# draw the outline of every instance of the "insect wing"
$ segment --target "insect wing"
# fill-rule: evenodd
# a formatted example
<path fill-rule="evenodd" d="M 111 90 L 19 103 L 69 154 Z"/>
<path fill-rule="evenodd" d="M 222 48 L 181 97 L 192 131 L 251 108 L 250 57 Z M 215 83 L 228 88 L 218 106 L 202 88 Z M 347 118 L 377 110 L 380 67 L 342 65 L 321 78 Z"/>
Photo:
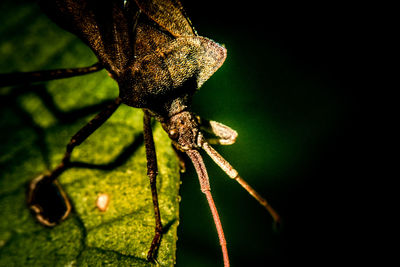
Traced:
<path fill-rule="evenodd" d="M 45 13 L 56 23 L 60 26 L 76 35 L 84 41 L 94 52 L 106 69 L 113 73 L 117 73 L 123 70 L 133 59 L 133 38 L 131 33 L 133 32 L 131 17 L 133 12 L 128 13 L 124 12 L 124 2 L 120 0 L 99 1 L 93 0 L 41 0 L 40 4 Z"/>
<path fill-rule="evenodd" d="M 181 4 L 178 0 L 135 0 L 140 10 L 159 25 L 170 33 L 175 37 L 186 36 L 192 36 L 197 35 L 191 24 L 190 20 L 187 17 Z"/>

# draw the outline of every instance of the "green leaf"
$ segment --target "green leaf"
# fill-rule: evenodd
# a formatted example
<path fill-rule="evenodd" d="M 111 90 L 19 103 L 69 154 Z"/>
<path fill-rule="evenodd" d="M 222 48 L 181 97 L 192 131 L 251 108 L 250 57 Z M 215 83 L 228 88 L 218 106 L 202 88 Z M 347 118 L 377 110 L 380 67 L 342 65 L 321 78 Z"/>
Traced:
<path fill-rule="evenodd" d="M 0 133 L 0 266 L 97 266 L 101 265 L 138 266 L 150 265 L 145 259 L 153 237 L 155 225 L 151 194 L 147 175 L 145 152 L 142 135 L 142 111 L 122 105 L 108 121 L 73 152 L 72 161 L 88 163 L 83 167 L 68 169 L 58 179 L 71 200 L 73 210 L 69 218 L 54 228 L 46 228 L 37 223 L 25 204 L 26 187 L 28 182 L 45 171 L 54 168 L 61 160 L 70 137 L 89 121 L 97 112 L 85 113 L 86 108 L 116 97 L 118 93 L 118 86 L 104 71 L 79 77 L 57 80 L 33 86 L 0 88 Z M 1 1 L 0 10 L 0 73 L 86 66 L 96 63 L 96 59 L 91 50 L 73 35 L 58 28 L 33 3 L 16 1 Z M 179 199 L 178 191 L 180 182 L 178 162 L 168 137 L 159 124 L 155 123 L 153 128 L 158 161 L 159 172 L 157 183 L 162 221 L 167 230 L 163 236 L 157 259 L 161 266 L 172 266 L 175 261 L 177 235 Z M 101 192 L 110 196 L 109 208 L 104 212 L 96 208 L 96 199 Z"/>

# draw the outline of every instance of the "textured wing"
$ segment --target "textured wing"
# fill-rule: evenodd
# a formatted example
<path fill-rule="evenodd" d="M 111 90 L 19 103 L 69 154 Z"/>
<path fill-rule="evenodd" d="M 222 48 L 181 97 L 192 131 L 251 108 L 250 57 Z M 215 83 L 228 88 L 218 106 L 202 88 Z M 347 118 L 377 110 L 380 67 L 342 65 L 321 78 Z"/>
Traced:
<path fill-rule="evenodd" d="M 132 35 L 135 12 L 134 10 L 124 10 L 124 0 L 118 0 L 98 1 L 94 0 L 41 0 L 40 4 L 42 8 L 49 17 L 60 26 L 76 35 L 84 41 L 92 49 L 106 69 L 117 75 L 129 65 L 133 62 L 133 39 Z"/>
<path fill-rule="evenodd" d="M 142 12 L 175 37 L 186 36 L 192 36 L 197 35 L 191 24 L 190 20 L 187 17 L 181 4 L 178 0 L 135 0 L 135 1 Z"/>

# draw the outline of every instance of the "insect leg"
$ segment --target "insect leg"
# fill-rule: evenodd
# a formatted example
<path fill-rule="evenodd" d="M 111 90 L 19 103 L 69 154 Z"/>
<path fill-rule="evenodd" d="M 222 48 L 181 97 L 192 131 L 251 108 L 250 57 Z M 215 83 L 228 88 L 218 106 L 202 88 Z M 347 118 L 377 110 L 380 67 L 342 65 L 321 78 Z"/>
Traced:
<path fill-rule="evenodd" d="M 103 67 L 100 63 L 96 63 L 88 67 L 77 68 L 65 69 L 59 69 L 39 71 L 27 72 L 16 72 L 12 73 L 0 74 L 0 87 L 4 86 L 8 86 L 26 83 L 39 82 L 71 77 L 83 75 L 101 70 Z"/>
<path fill-rule="evenodd" d="M 200 129 L 204 132 L 206 132 L 214 135 L 217 137 L 213 137 L 207 138 L 207 142 L 210 144 L 225 145 L 229 145 L 234 144 L 238 135 L 236 131 L 229 127 L 219 122 L 200 119 Z"/>
<path fill-rule="evenodd" d="M 151 117 L 145 110 L 143 123 L 144 129 L 144 140 L 146 149 L 147 167 L 147 174 L 150 180 L 150 184 L 151 190 L 154 209 L 155 219 L 155 234 L 153 238 L 152 242 L 147 255 L 147 260 L 153 262 L 155 261 L 155 256 L 159 247 L 161 239 L 162 231 L 162 226 L 160 213 L 158 199 L 156 183 L 156 179 L 158 172 L 156 153 L 155 148 L 151 126 Z"/>
<path fill-rule="evenodd" d="M 79 145 L 85 140 L 109 118 L 119 106 L 121 101 L 118 97 L 114 102 L 109 105 L 73 136 L 68 144 L 63 158 L 60 164 L 48 174 L 44 174 L 33 180 L 30 184 L 27 199 L 28 205 L 35 214 L 38 221 L 47 226 L 53 226 L 60 221 L 66 218 L 70 211 L 70 206 L 69 201 L 62 189 L 59 185 L 56 180 L 59 175 L 68 168 L 70 167 L 70 160 L 71 154 L 74 148 Z M 56 216 L 49 216 L 50 212 L 48 206 L 48 202 L 52 202 L 54 199 L 46 199 L 44 195 L 52 195 L 59 198 L 57 200 L 66 206 L 64 213 Z M 57 206 L 52 208 L 57 212 Z M 60 200 L 60 195 L 63 200 Z"/>
<path fill-rule="evenodd" d="M 264 206 L 271 215 L 276 225 L 280 222 L 280 217 L 276 211 L 272 208 L 265 198 L 264 198 L 257 192 L 244 180 L 240 176 L 236 170 L 215 150 L 206 142 L 202 142 L 202 147 L 207 153 L 214 161 L 230 178 L 234 179 L 252 196 L 263 206 Z"/>

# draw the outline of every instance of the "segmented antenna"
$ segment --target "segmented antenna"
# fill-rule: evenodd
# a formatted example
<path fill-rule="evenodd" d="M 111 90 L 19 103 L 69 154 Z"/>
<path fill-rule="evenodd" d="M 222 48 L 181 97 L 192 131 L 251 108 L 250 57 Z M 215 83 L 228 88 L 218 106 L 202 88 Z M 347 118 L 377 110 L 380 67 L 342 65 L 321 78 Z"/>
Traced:
<path fill-rule="evenodd" d="M 227 245 L 222 226 L 217 209 L 214 202 L 211 194 L 208 174 L 202 158 L 200 154 L 197 150 L 190 150 L 186 152 L 193 164 L 198 175 L 199 180 L 201 188 L 201 190 L 206 196 L 214 221 L 217 230 L 220 243 L 222 250 L 223 255 L 224 265 L 226 267 L 230 266 L 227 248 Z"/>
<path fill-rule="evenodd" d="M 271 207 L 265 198 L 264 198 L 257 192 L 244 180 L 240 176 L 236 170 L 231 166 L 229 162 L 224 159 L 216 150 L 203 140 L 201 146 L 214 161 L 230 178 L 234 179 L 252 196 L 263 206 L 264 206 L 273 218 L 275 224 L 278 224 L 280 221 L 280 217 L 276 211 Z"/>

